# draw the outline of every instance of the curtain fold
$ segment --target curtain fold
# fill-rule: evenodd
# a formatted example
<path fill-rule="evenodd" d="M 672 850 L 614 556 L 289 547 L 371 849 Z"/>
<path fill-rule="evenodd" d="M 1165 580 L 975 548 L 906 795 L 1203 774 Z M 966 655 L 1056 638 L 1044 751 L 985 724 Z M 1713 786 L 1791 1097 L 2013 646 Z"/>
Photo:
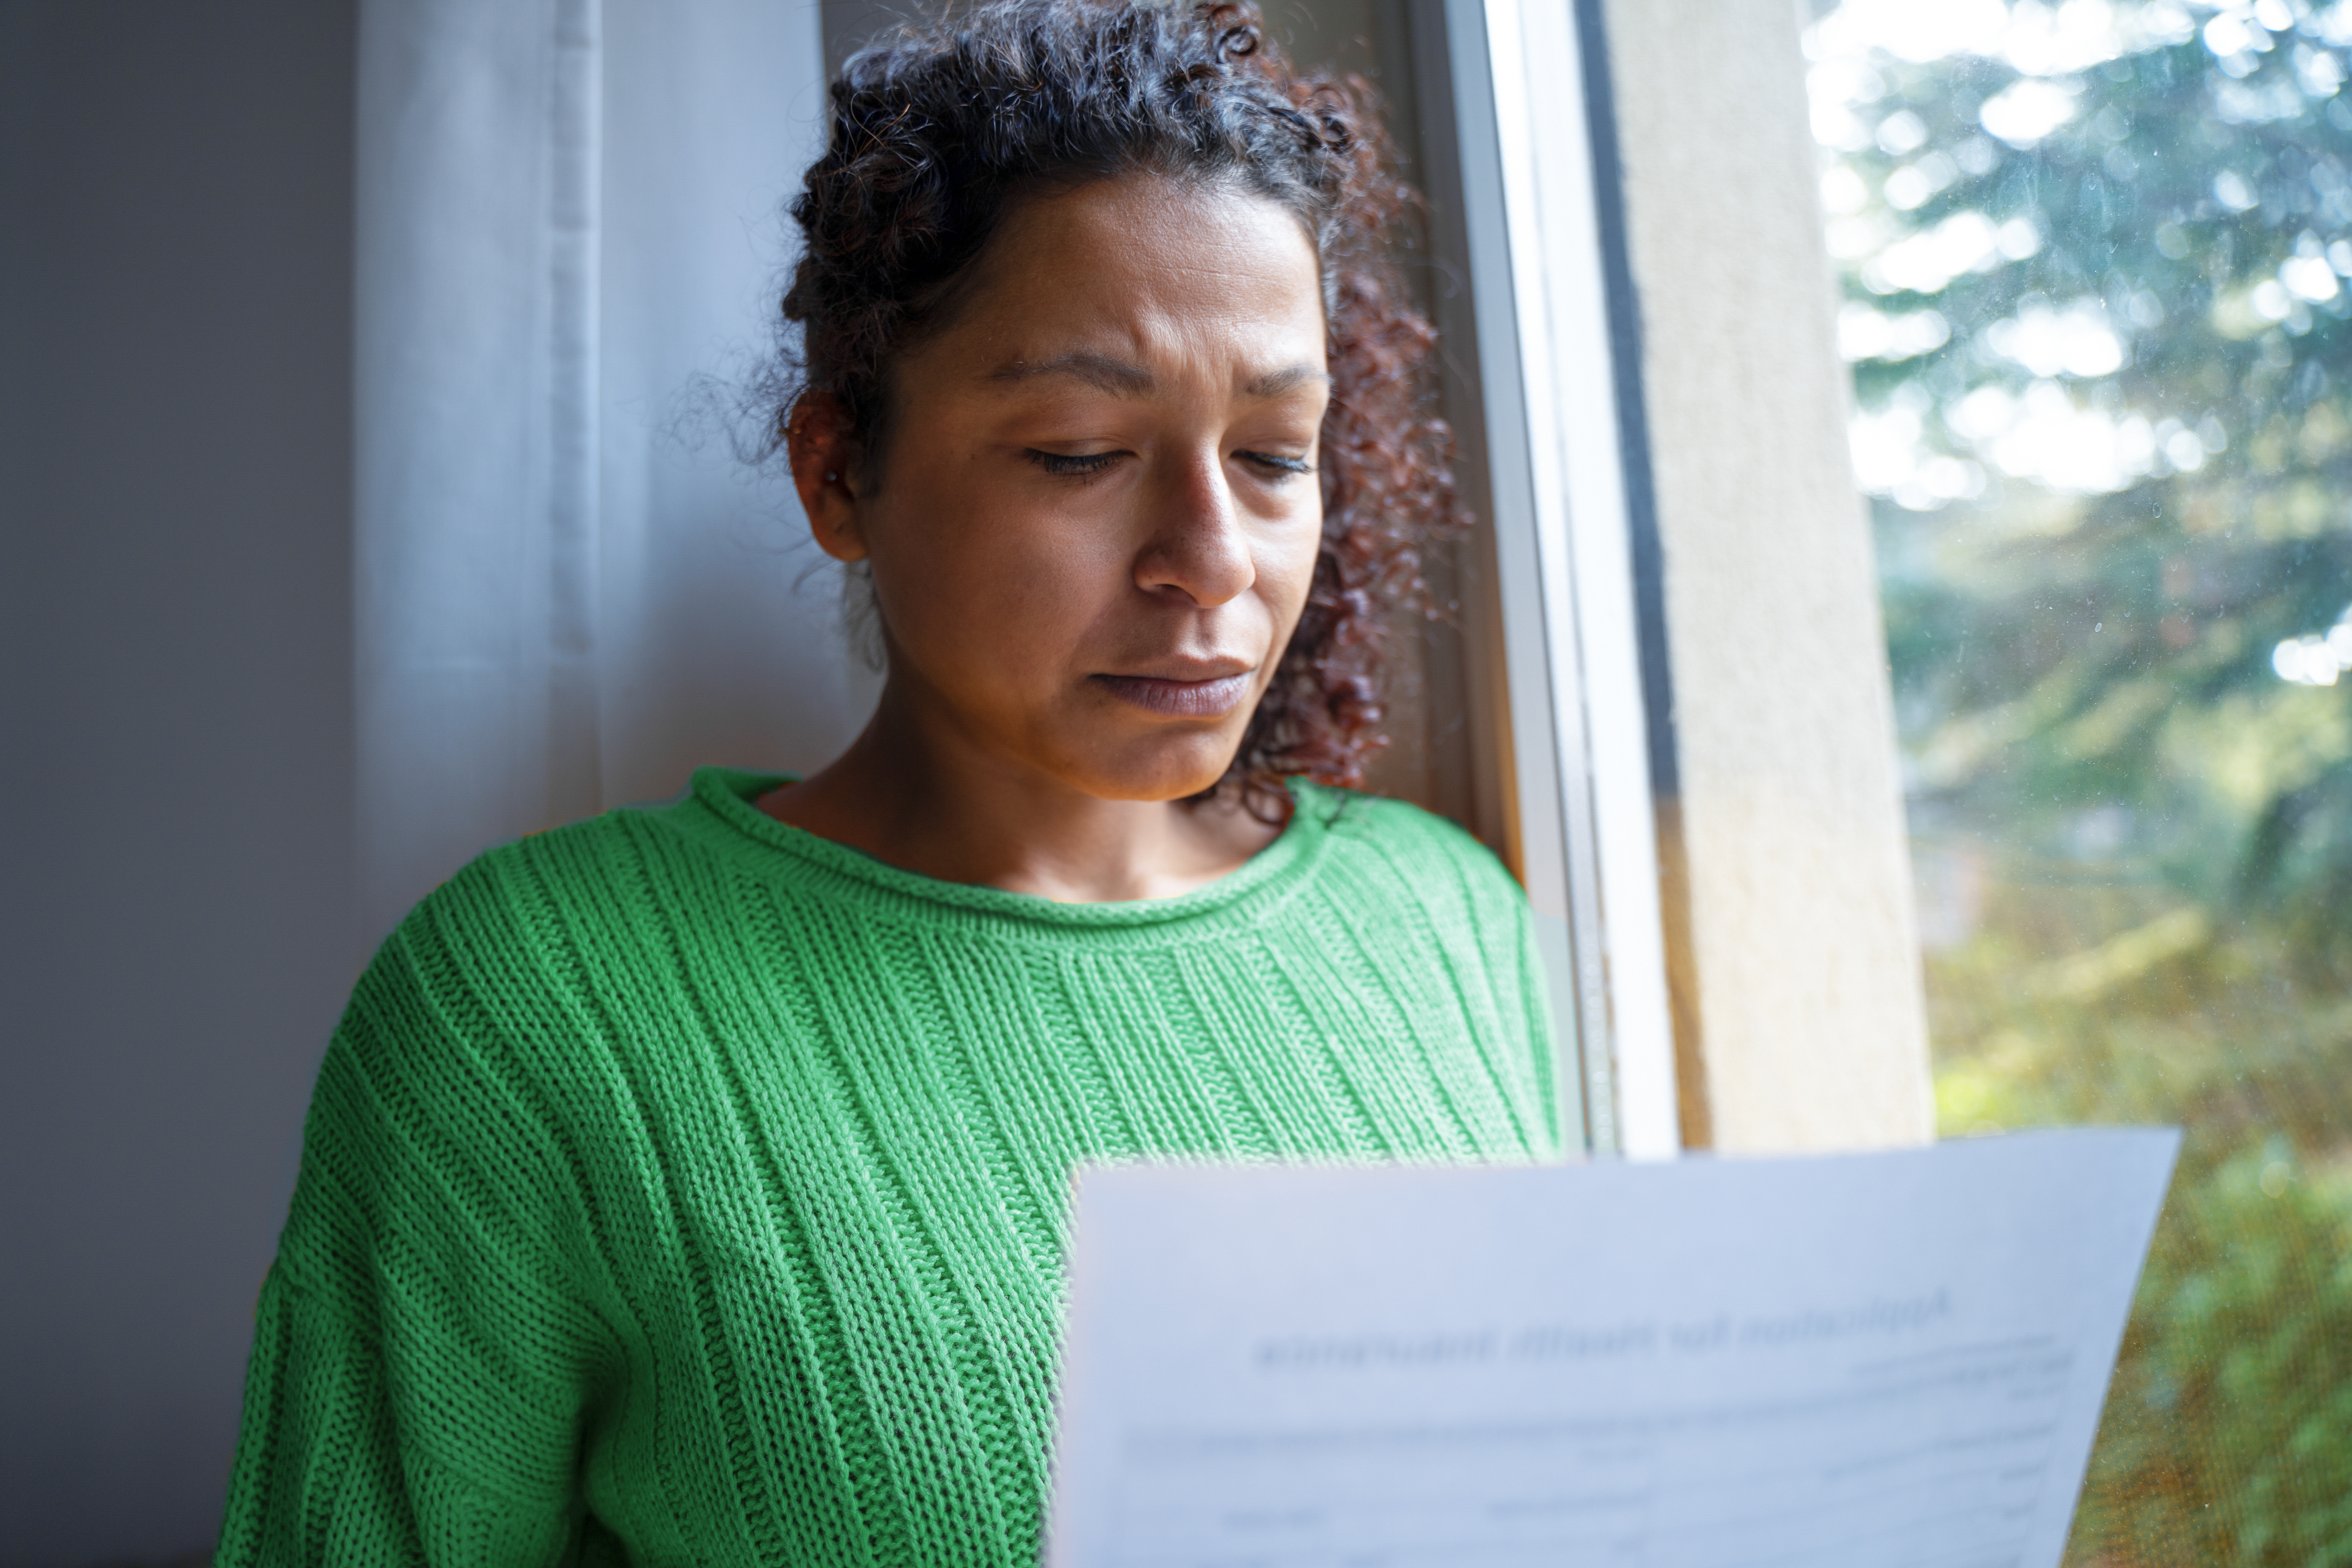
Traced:
<path fill-rule="evenodd" d="M 773 343 L 774 307 L 789 257 L 781 209 L 822 139 L 821 20 L 814 0 L 362 0 L 357 132 L 355 542 L 360 868 L 363 916 L 374 932 L 482 847 L 625 801 L 672 795 L 699 762 L 808 768 L 846 743 L 871 700 L 871 683 L 844 653 L 832 574 L 813 552 L 789 488 L 739 461 L 734 393 Z"/>

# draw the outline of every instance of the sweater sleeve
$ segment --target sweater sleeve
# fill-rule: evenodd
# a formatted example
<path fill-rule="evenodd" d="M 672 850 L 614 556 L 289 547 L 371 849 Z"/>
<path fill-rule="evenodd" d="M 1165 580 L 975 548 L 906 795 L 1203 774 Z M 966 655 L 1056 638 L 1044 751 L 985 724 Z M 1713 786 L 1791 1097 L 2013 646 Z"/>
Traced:
<path fill-rule="evenodd" d="M 320 1067 L 290 1215 L 261 1296 L 218 1568 L 532 1565 L 569 1561 L 582 1518 L 577 1456 L 607 1339 L 570 1280 L 559 1148 L 529 1079 L 465 984 L 462 943 L 452 943 L 428 902 L 385 946 L 361 983 Z"/>

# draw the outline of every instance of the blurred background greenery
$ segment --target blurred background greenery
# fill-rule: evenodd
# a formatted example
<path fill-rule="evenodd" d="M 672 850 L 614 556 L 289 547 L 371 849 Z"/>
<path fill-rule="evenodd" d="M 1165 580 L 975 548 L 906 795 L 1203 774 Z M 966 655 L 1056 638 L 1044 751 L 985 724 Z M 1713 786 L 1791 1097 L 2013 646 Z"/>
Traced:
<path fill-rule="evenodd" d="M 1806 37 L 1829 241 L 1844 279 L 1841 342 L 1854 372 L 1856 470 L 1871 494 L 1914 837 L 1942 1131 L 1948 1137 L 2048 1123 L 2180 1121 L 2189 1135 L 2112 1391 L 2067 1561 L 2086 1566 L 2352 1563 L 2352 293 L 2351 5 L 1850 0 L 1818 9 Z"/>

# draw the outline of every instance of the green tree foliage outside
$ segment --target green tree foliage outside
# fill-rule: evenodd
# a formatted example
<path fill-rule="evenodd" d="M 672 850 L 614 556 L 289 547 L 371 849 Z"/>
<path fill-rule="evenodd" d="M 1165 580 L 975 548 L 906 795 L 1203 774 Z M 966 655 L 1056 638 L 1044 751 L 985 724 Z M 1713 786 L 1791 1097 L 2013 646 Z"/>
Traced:
<path fill-rule="evenodd" d="M 2111 1394 L 2068 1561 L 2105 1565 L 2352 1564 L 2352 5 L 1850 0 L 1819 14 L 1807 37 L 1830 245 L 1845 279 L 1841 336 L 1856 377 L 1856 468 L 1871 491 L 1922 900 L 1939 1110 L 1947 1136 L 2048 1123 L 2178 1121 L 2189 1134 Z"/>

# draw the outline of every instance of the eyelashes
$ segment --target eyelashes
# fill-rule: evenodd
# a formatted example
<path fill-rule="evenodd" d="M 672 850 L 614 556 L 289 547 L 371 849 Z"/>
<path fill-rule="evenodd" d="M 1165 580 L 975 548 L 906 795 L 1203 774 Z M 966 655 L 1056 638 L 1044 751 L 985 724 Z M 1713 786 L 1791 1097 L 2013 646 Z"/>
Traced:
<path fill-rule="evenodd" d="M 1115 452 L 1074 456 L 1029 449 L 1024 452 L 1026 458 L 1052 475 L 1062 477 L 1087 477 L 1106 471 L 1120 454 Z"/>
<path fill-rule="evenodd" d="M 1050 475 L 1067 478 L 1087 478 L 1106 472 L 1125 453 L 1116 452 L 1079 455 L 1056 454 L 1037 449 L 1026 449 L 1024 457 Z M 1239 451 L 1235 456 L 1277 479 L 1316 472 L 1314 466 L 1303 459 L 1255 451 Z"/>

